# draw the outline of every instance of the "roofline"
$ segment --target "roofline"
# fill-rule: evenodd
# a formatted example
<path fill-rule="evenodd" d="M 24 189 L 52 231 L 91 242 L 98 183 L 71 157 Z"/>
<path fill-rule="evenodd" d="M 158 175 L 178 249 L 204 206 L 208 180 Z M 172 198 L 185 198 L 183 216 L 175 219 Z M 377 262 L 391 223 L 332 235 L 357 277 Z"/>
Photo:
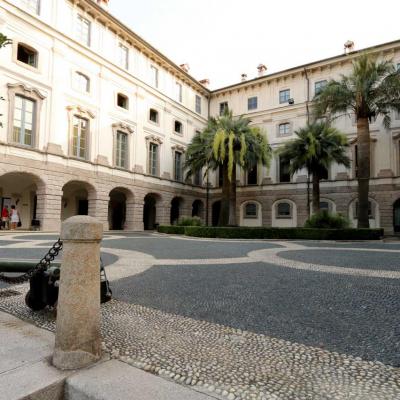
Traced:
<path fill-rule="evenodd" d="M 217 89 L 211 90 L 211 95 L 215 94 L 215 93 L 235 88 L 239 86 L 243 87 L 247 85 L 258 81 L 264 79 L 268 78 L 272 78 L 275 76 L 291 72 L 300 69 L 304 69 L 311 66 L 316 64 L 330 61 L 351 55 L 355 55 L 366 51 L 370 51 L 374 49 L 379 49 L 379 48 L 396 44 L 400 45 L 400 39 L 394 41 L 388 42 L 381 44 L 368 47 L 345 54 L 334 56 L 305 64 L 276 72 L 251 79 L 244 82 L 233 84 Z"/>
<path fill-rule="evenodd" d="M 185 76 L 188 80 L 192 81 L 194 85 L 198 86 L 199 91 L 202 90 L 208 93 L 206 94 L 211 94 L 211 91 L 200 83 L 200 82 L 181 68 L 174 62 L 154 47 L 148 42 L 129 28 L 128 26 L 123 23 L 115 17 L 109 12 L 92 0 L 80 0 L 87 4 L 91 7 L 95 8 L 98 12 L 102 13 L 105 17 L 110 19 L 128 34 L 134 37 L 135 41 L 136 40 L 146 47 L 152 52 L 162 59 L 172 67 Z"/>

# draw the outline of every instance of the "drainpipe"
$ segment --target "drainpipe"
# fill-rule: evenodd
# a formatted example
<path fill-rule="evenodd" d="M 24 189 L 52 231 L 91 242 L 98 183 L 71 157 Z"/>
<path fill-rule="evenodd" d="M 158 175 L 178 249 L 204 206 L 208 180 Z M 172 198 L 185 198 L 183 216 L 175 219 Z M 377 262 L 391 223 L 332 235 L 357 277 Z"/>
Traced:
<path fill-rule="evenodd" d="M 306 80 L 307 86 L 306 110 L 307 118 L 307 124 L 311 123 L 310 122 L 310 113 L 309 108 L 310 94 L 310 90 L 309 79 L 306 68 L 304 68 L 304 72 Z M 311 214 L 310 191 L 310 177 L 309 170 L 307 170 L 307 209 L 308 215 L 310 218 Z"/>
<path fill-rule="evenodd" d="M 209 171 L 208 164 L 207 162 L 206 171 L 206 226 L 209 226 Z M 207 119 L 209 118 L 210 114 L 210 95 L 208 98 L 208 110 Z"/>

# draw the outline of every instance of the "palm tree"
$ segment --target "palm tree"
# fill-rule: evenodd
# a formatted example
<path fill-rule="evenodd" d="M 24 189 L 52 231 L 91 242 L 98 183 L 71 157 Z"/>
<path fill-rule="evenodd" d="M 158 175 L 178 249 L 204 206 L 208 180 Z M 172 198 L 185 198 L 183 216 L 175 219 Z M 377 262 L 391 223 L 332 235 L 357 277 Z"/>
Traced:
<path fill-rule="evenodd" d="M 221 167 L 223 173 L 221 211 L 218 225 L 236 225 L 236 166 L 238 165 L 245 170 L 257 164 L 269 166 L 271 155 L 271 150 L 266 137 L 259 128 L 250 126 L 250 120 L 241 116 L 235 119 L 230 110 L 225 110 L 224 114 L 216 118 L 210 117 L 206 128 L 201 132 L 195 135 L 187 149 L 185 166 L 188 178 L 198 171 L 205 167 L 205 175 L 210 171 Z"/>
<path fill-rule="evenodd" d="M 4 34 L 0 33 L 0 48 L 5 47 L 5 46 L 10 44 L 12 43 L 11 39 L 10 39 L 6 36 Z"/>
<path fill-rule="evenodd" d="M 313 212 L 318 212 L 320 209 L 320 181 L 332 163 L 350 166 L 350 160 L 346 153 L 347 149 L 349 145 L 346 137 L 336 129 L 330 126 L 325 122 L 314 122 L 305 126 L 305 127 L 295 131 L 296 138 L 288 142 L 278 150 L 279 156 L 290 162 L 290 172 L 292 175 L 303 168 L 307 169 L 309 175 L 312 175 L 312 196 Z"/>
<path fill-rule="evenodd" d="M 390 127 L 391 120 L 390 115 L 392 110 L 400 111 L 400 73 L 391 61 L 380 61 L 367 54 L 361 54 L 353 63 L 352 72 L 347 76 L 342 75 L 340 80 L 330 80 L 327 85 L 314 99 L 314 105 L 317 116 L 330 114 L 335 115 L 350 112 L 354 113 L 357 123 L 357 136 L 358 168 L 357 172 L 358 186 L 358 228 L 369 228 L 368 202 L 370 171 L 370 137 L 369 124 L 372 119 L 383 115 L 383 123 L 386 128 Z"/>

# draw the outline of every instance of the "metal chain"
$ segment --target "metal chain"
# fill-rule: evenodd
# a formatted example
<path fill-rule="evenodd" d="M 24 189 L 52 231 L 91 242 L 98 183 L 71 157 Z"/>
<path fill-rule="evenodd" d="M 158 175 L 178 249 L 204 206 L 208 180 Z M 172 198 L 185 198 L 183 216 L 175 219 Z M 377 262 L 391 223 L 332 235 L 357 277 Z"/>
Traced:
<path fill-rule="evenodd" d="M 59 238 L 41 260 L 30 270 L 24 274 L 20 275 L 21 276 L 15 277 L 7 276 L 0 272 L 0 281 L 12 284 L 18 284 L 23 283 L 29 280 L 35 275 L 40 272 L 47 270 L 52 261 L 56 258 L 63 247 L 63 243 L 60 238 Z"/>

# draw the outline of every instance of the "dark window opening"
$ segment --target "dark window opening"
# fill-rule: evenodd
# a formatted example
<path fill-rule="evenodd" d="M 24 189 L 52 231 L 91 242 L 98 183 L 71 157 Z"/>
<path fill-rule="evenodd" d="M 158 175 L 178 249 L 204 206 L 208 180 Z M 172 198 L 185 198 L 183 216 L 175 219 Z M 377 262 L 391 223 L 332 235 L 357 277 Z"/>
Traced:
<path fill-rule="evenodd" d="M 37 63 L 38 55 L 37 51 L 24 45 L 19 43 L 18 45 L 17 54 L 17 60 L 21 62 L 31 66 L 35 68 L 37 68 Z"/>
<path fill-rule="evenodd" d="M 123 109 L 128 109 L 128 98 L 124 95 L 119 93 L 117 96 L 117 103 L 118 107 L 125 108 Z"/>

